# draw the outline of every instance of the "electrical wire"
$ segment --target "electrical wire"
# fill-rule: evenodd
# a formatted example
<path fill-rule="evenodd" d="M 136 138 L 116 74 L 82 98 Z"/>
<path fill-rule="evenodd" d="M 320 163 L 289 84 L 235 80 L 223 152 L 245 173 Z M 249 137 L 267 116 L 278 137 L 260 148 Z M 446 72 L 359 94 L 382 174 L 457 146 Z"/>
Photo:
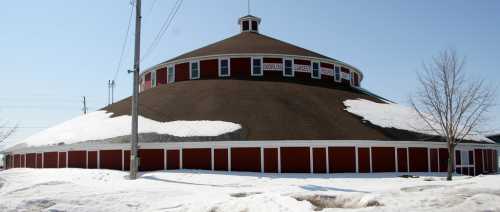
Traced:
<path fill-rule="evenodd" d="M 114 82 L 117 79 L 119 71 L 120 71 L 123 60 L 123 58 L 126 48 L 127 45 L 126 45 L 129 38 L 130 31 L 132 18 L 133 16 L 134 7 L 135 6 L 131 5 L 129 18 L 128 20 L 128 24 L 125 36 L 125 38 L 122 44 L 121 51 L 118 63 L 113 78 Z"/>

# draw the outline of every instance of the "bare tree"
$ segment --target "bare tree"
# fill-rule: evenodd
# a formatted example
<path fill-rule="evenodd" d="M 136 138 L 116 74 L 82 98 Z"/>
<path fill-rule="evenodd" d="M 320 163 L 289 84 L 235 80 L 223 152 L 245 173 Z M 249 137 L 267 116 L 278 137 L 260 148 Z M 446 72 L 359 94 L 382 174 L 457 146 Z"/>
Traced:
<path fill-rule="evenodd" d="M 464 68 L 465 58 L 459 58 L 455 50 L 449 49 L 443 51 L 429 63 L 423 64 L 423 70 L 418 76 L 420 88 L 416 94 L 410 100 L 413 107 L 417 112 L 419 116 L 426 124 L 429 130 L 433 132 L 447 142 L 449 156 L 448 161 L 448 169 L 447 180 L 452 180 L 452 175 L 454 168 L 455 147 L 461 142 L 465 140 L 470 139 L 474 136 L 483 134 L 481 125 L 486 121 L 488 111 L 494 105 L 495 89 L 487 86 L 483 80 L 474 81 L 467 77 Z"/>
<path fill-rule="evenodd" d="M 9 124 L 6 122 L 4 122 L 0 124 L 0 143 L 2 143 L 4 141 L 13 134 L 17 129 L 17 125 L 12 127 L 6 126 Z"/>

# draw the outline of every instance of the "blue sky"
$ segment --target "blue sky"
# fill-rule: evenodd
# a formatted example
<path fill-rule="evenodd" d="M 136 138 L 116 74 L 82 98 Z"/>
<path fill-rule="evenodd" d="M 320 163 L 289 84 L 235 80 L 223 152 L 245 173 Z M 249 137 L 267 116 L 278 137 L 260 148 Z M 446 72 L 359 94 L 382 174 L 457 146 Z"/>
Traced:
<path fill-rule="evenodd" d="M 463 0 L 423 1 L 369 1 L 300 1 L 280 0 L 274 1 L 252 0 L 252 14 L 262 18 L 261 33 L 292 43 L 349 63 L 361 69 L 365 76 L 362 86 L 371 91 L 399 103 L 407 104 L 408 95 L 417 88 L 416 75 L 422 63 L 446 48 L 455 48 L 462 55 L 467 57 L 467 71 L 473 77 L 486 78 L 492 83 L 500 82 L 500 1 L 467 1 Z M 113 78 L 117 65 L 131 7 L 128 0 L 90 1 L 65 1 L 61 0 L 41 1 L 7 1 L 2 3 L 0 46 L 1 81 L 0 86 L 0 119 L 19 124 L 21 128 L 10 140 L 16 141 L 45 128 L 81 114 L 81 97 L 87 96 L 90 111 L 102 108 L 107 102 L 107 81 Z M 142 67 L 146 68 L 182 53 L 239 33 L 237 19 L 247 13 L 247 4 L 246 0 L 203 1 L 185 0 L 171 26 L 150 56 L 144 59 Z M 148 47 L 174 4 L 174 0 L 143 0 L 143 47 Z M 132 62 L 132 39 L 129 39 L 121 71 L 117 79 L 117 100 L 131 95 L 131 76 L 126 73 Z M 492 113 L 494 119 L 490 125 L 500 131 L 500 110 L 497 106 Z"/>

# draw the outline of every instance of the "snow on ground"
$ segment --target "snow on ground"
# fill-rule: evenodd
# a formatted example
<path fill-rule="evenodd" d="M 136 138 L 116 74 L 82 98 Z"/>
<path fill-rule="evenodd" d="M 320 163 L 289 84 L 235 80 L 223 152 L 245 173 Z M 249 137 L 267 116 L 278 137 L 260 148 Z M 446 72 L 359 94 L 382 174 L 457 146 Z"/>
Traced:
<path fill-rule="evenodd" d="M 20 144 L 24 144 L 27 146 L 35 146 L 52 145 L 62 143 L 68 144 L 85 141 L 94 140 L 99 140 L 121 136 L 130 134 L 131 130 L 131 116 L 126 115 L 110 118 L 112 114 L 105 111 L 97 111 L 80 116 L 40 132 L 20 142 Z M 235 131 L 241 128 L 241 125 L 230 122 L 200 120 L 202 121 L 183 121 L 161 122 L 139 116 L 139 133 L 151 133 L 166 134 L 180 137 L 203 136 L 217 136 Z"/>
<path fill-rule="evenodd" d="M 378 103 L 364 99 L 352 99 L 350 100 L 345 100 L 343 105 L 347 106 L 345 110 L 353 114 L 360 116 L 365 120 L 375 125 L 385 128 L 393 128 L 417 132 L 427 134 L 435 135 L 437 134 L 428 127 L 424 120 L 420 118 L 417 112 L 413 108 L 393 103 Z M 483 141 L 494 143 L 494 142 L 484 136 L 476 135 L 471 135 L 465 138 L 469 139 Z M 436 125 L 435 129 L 440 129 Z"/>
<path fill-rule="evenodd" d="M 151 172 L 145 173 L 136 181 L 126 180 L 126 172 L 106 170 L 64 169 L 12 169 L 0 172 L 0 211 L 250 211 L 310 211 L 323 209 L 323 211 L 343 210 L 356 211 L 468 211 L 500 211 L 500 175 L 494 175 L 473 177 L 457 176 L 454 181 L 446 182 L 442 176 L 432 176 L 416 178 L 400 178 L 395 174 L 336 174 L 332 175 L 288 174 L 271 174 L 227 172 L 193 171 L 184 170 Z"/>

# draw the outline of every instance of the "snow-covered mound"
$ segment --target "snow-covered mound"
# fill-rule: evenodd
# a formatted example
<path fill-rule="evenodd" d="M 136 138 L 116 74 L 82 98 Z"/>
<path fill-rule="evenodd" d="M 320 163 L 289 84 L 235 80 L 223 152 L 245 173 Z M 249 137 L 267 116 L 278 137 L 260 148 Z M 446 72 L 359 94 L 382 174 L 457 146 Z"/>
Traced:
<path fill-rule="evenodd" d="M 19 144 L 27 147 L 60 144 L 60 143 L 69 144 L 86 141 L 107 139 L 131 134 L 131 116 L 127 115 L 111 118 L 112 114 L 105 111 L 97 111 L 84 115 L 80 116 L 55 126 L 42 131 L 20 142 Z M 241 128 L 241 125 L 235 123 L 222 121 L 209 121 L 205 120 L 197 121 L 183 121 L 161 122 L 139 116 L 139 133 L 151 133 L 166 134 L 179 137 L 210 136 L 217 136 L 235 131 Z"/>
<path fill-rule="evenodd" d="M 373 124 L 385 128 L 393 128 L 416 132 L 429 135 L 437 135 L 437 133 L 430 129 L 423 119 L 418 114 L 413 108 L 393 103 L 378 103 L 364 99 L 358 99 L 345 100 L 344 104 L 346 107 L 346 111 L 359 116 Z M 471 135 L 466 137 L 466 139 L 481 141 L 485 141 L 491 143 L 495 143 L 484 136 L 476 135 Z M 439 129 L 439 126 L 434 128 Z"/>

